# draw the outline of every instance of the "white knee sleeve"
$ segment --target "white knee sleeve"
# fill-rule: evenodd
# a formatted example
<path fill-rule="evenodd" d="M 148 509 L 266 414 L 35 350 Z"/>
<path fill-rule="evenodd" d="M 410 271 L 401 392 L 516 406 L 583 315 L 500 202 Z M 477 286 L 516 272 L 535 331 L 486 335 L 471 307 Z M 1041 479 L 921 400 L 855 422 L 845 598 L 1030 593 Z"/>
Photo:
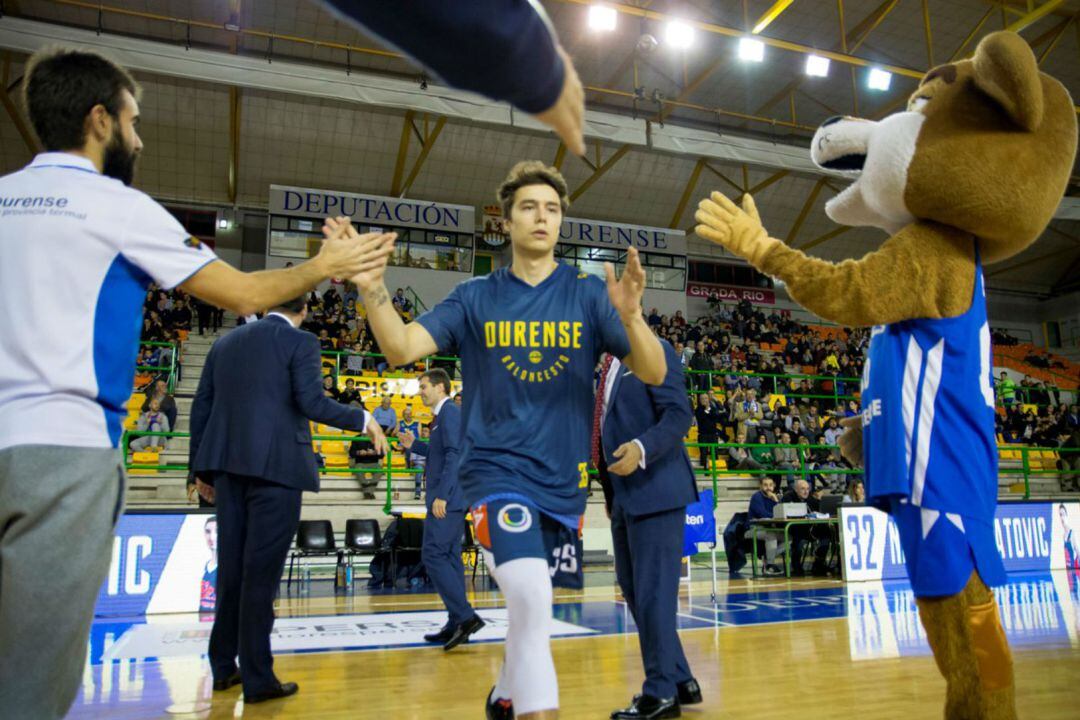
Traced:
<path fill-rule="evenodd" d="M 494 566 L 488 553 L 486 560 L 506 600 L 509 622 L 503 667 L 496 689 L 496 697 L 508 697 L 513 701 L 515 715 L 519 716 L 528 713 L 558 708 L 558 685 L 550 645 L 553 590 L 547 561 L 539 558 L 522 558 Z"/>

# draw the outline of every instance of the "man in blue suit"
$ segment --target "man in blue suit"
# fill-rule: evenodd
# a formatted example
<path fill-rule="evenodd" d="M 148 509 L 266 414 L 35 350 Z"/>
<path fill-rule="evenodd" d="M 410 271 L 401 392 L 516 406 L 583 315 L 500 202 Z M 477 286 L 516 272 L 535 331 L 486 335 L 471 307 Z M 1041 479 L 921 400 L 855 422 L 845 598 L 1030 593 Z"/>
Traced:
<path fill-rule="evenodd" d="M 416 455 L 426 458 L 425 470 L 427 515 L 424 525 L 422 559 L 428 575 L 448 610 L 448 621 L 439 633 L 424 636 L 428 642 L 443 643 L 444 651 L 450 651 L 486 625 L 467 601 L 464 579 L 464 569 L 461 557 L 466 505 L 457 477 L 461 438 L 460 409 L 449 399 L 451 380 L 443 369 L 433 369 L 420 376 L 419 393 L 423 404 L 432 409 L 434 415 L 429 442 L 416 441 L 411 432 L 404 431 L 399 439 L 402 445 Z"/>
<path fill-rule="evenodd" d="M 323 392 L 319 342 L 313 334 L 298 329 L 307 313 L 304 296 L 272 309 L 264 319 L 237 328 L 214 344 L 206 361 L 191 411 L 190 463 L 201 496 L 216 504 L 218 527 L 217 607 L 208 649 L 215 690 L 224 690 L 242 682 L 246 704 L 292 695 L 299 689 L 295 683 L 280 683 L 273 673 L 270 634 L 274 622 L 273 601 L 283 571 L 285 559 L 299 523 L 302 491 L 319 491 L 319 478 L 309 420 L 371 435 L 377 448 L 387 452 L 387 440 L 368 412 L 332 401 Z"/>
<path fill-rule="evenodd" d="M 693 419 L 680 361 L 670 344 L 661 341 L 667 362 L 667 373 L 663 385 L 649 386 L 639 380 L 616 358 L 606 357 L 597 390 L 598 438 L 597 464 L 611 520 L 617 580 L 636 623 L 646 677 L 642 691 L 627 708 L 613 712 L 611 718 L 655 719 L 681 717 L 681 705 L 701 703 L 700 687 L 692 675 L 677 632 L 677 609 L 686 506 L 698 500 L 696 484 L 683 440 Z"/>

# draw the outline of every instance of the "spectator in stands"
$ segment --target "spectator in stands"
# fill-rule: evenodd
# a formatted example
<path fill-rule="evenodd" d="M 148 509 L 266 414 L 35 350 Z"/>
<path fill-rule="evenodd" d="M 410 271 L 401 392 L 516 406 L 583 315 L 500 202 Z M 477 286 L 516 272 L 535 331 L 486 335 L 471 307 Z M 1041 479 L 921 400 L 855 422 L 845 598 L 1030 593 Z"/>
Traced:
<path fill-rule="evenodd" d="M 1016 402 L 1016 384 L 1004 370 L 1000 374 L 1000 379 L 997 385 L 998 396 L 1004 405 L 1010 405 Z"/>
<path fill-rule="evenodd" d="M 136 431 L 143 432 L 168 433 L 172 429 L 167 416 L 161 409 L 160 403 L 157 398 L 150 398 L 147 410 L 141 413 L 137 421 Z M 143 435 L 135 438 L 129 445 L 131 450 L 137 452 L 148 449 L 152 451 L 161 452 L 168 446 L 168 440 L 164 437 Z"/>
<path fill-rule="evenodd" d="M 363 346 L 360 341 L 352 342 L 350 350 L 350 354 L 345 358 L 346 372 L 350 374 L 359 374 L 363 372 L 365 365 L 365 359 L 363 355 Z"/>
<path fill-rule="evenodd" d="M 751 457 L 764 469 L 771 469 L 773 465 L 773 457 L 772 448 L 768 447 L 768 439 L 765 433 L 758 433 L 756 444 L 750 448 Z"/>
<path fill-rule="evenodd" d="M 649 326 L 655 330 L 660 326 L 661 322 L 661 317 L 658 312 L 657 308 L 654 307 L 650 312 L 647 318 L 647 322 Z"/>
<path fill-rule="evenodd" d="M 362 472 L 357 474 L 363 498 L 368 499 L 375 499 L 375 491 L 378 485 L 381 466 L 381 461 L 386 456 L 377 449 L 371 439 L 352 440 L 348 451 L 350 467 L 365 469 L 369 472 Z"/>
<path fill-rule="evenodd" d="M 355 386 L 355 381 L 351 378 L 346 379 L 344 389 L 340 391 L 336 399 L 339 403 L 350 405 L 356 402 L 361 402 L 362 399 L 360 393 Z"/>
<path fill-rule="evenodd" d="M 729 468 L 743 470 L 759 470 L 763 469 L 760 463 L 755 460 L 751 455 L 746 445 L 747 439 L 745 431 L 740 430 L 736 438 L 736 442 L 737 446 L 729 448 L 728 452 L 730 459 L 728 463 Z"/>
<path fill-rule="evenodd" d="M 852 417 L 856 416 L 860 414 L 860 410 L 857 401 L 853 400 L 849 400 L 846 408 L 844 412 L 844 417 Z"/>
<path fill-rule="evenodd" d="M 332 312 L 340 306 L 342 302 L 341 297 L 335 285 L 331 284 L 327 291 L 324 294 L 322 298 L 323 304 L 326 312 Z"/>
<path fill-rule="evenodd" d="M 324 394 L 331 399 L 338 400 L 340 393 L 338 389 L 333 375 L 325 375 L 323 378 L 323 384 Z"/>
<path fill-rule="evenodd" d="M 800 417 L 793 411 L 790 416 L 790 422 L 787 423 L 787 429 L 793 438 L 797 438 L 803 435 L 803 429 Z"/>
<path fill-rule="evenodd" d="M 318 339 L 321 351 L 332 351 L 335 349 L 334 340 L 330 337 L 327 329 L 323 328 L 319 333 Z"/>
<path fill-rule="evenodd" d="M 752 495 L 749 505 L 748 516 L 750 520 L 769 519 L 773 518 L 774 508 L 780 499 L 774 491 L 774 483 L 772 478 L 763 474 L 759 479 L 759 490 Z M 779 552 L 779 544 L 782 537 L 780 533 L 770 530 L 762 531 L 758 530 L 757 537 L 764 540 L 765 546 L 765 570 L 767 574 L 778 574 L 782 571 L 776 564 L 776 559 Z M 751 531 L 747 531 L 746 538 L 752 537 Z"/>
<path fill-rule="evenodd" d="M 409 433 L 410 438 L 420 438 L 420 423 L 413 418 L 411 406 L 406 405 L 403 410 L 401 418 L 398 422 L 398 438 L 405 437 L 405 433 Z M 414 499 L 420 500 L 424 483 L 423 474 L 418 473 L 413 476 L 415 481 L 414 492 Z M 404 460 L 407 468 L 413 468 L 413 461 L 420 458 L 412 454 L 411 449 L 402 444 Z"/>
<path fill-rule="evenodd" d="M 672 325 L 679 328 L 686 326 L 686 321 L 683 315 L 681 310 L 676 310 L 674 317 L 672 319 Z"/>
<path fill-rule="evenodd" d="M 383 395 L 380 406 L 373 411 L 374 419 L 380 426 L 388 437 L 396 436 L 398 423 L 396 411 L 391 407 L 392 399 L 390 395 Z"/>
<path fill-rule="evenodd" d="M 824 434 L 824 444 L 831 445 L 837 445 L 839 438 L 845 430 L 839 426 L 836 418 L 831 418 L 827 421 L 827 425 Z M 834 454 L 839 452 L 837 449 Z"/>
<path fill-rule="evenodd" d="M 703 374 L 694 375 L 693 384 L 699 392 L 706 392 L 711 386 L 711 375 L 707 373 L 713 369 L 711 358 L 706 350 L 705 341 L 698 341 L 696 345 L 696 350 L 690 359 L 689 366 L 691 370 L 696 371 Z"/>
<path fill-rule="evenodd" d="M 791 446 L 791 435 L 787 432 L 782 432 L 779 437 L 779 444 L 786 447 L 778 447 L 773 449 L 773 460 L 774 466 L 778 469 L 791 470 L 796 470 L 800 468 L 798 454 L 795 448 Z M 792 487 L 796 479 L 796 474 L 790 473 L 784 476 L 785 482 L 788 487 Z"/>
<path fill-rule="evenodd" d="M 453 397 L 453 401 L 461 408 L 463 401 L 462 392 L 460 392 Z"/>
<path fill-rule="evenodd" d="M 865 501 L 865 487 L 864 482 L 860 479 L 853 479 L 848 483 L 847 490 L 842 500 L 843 503 L 856 504 L 863 504 Z"/>
<path fill-rule="evenodd" d="M 168 383 L 164 380 L 159 379 L 154 382 L 152 393 L 147 396 L 140 409 L 140 413 L 145 413 L 151 409 L 151 403 L 156 400 L 158 409 L 166 415 L 168 422 L 170 428 L 175 428 L 178 412 L 175 400 L 168 392 Z"/>
<path fill-rule="evenodd" d="M 819 407 L 817 401 L 811 401 L 802 417 L 803 424 L 807 431 L 814 433 L 816 435 L 821 432 L 823 424 L 823 418 L 819 412 Z"/>
<path fill-rule="evenodd" d="M 187 301 L 182 300 L 172 309 L 172 315 L 170 319 L 170 324 L 177 329 L 190 331 L 193 315 L 191 308 Z"/>
<path fill-rule="evenodd" d="M 735 419 L 738 424 L 738 432 L 742 435 L 748 435 L 752 429 L 755 436 L 760 423 L 764 418 L 763 406 L 757 399 L 755 390 L 747 389 L 745 393 L 745 399 L 735 407 Z"/>
<path fill-rule="evenodd" d="M 710 393 L 704 392 L 698 396 L 698 403 L 695 412 L 695 418 L 698 428 L 698 444 L 713 444 L 718 442 L 719 435 L 718 430 L 721 420 L 718 406 L 714 405 Z M 700 452 L 700 463 L 702 468 L 709 469 L 710 448 L 701 447 Z"/>
<path fill-rule="evenodd" d="M 394 296 L 392 302 L 395 308 L 401 316 L 408 316 L 412 311 L 412 304 L 405 296 L 403 288 L 397 288 Z"/>

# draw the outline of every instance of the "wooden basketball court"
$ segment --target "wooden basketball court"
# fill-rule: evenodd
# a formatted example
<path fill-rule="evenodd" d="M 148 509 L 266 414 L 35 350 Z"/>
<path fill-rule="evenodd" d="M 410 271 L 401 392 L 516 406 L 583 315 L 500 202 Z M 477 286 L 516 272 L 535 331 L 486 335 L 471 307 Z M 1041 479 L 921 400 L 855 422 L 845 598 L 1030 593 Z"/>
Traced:
<path fill-rule="evenodd" d="M 189 616 L 96 623 L 82 691 L 69 718 L 154 718 L 483 718 L 483 702 L 501 663 L 501 641 L 475 641 L 446 654 L 437 646 L 416 647 L 402 633 L 429 631 L 441 606 L 436 595 L 420 594 L 299 594 L 294 584 L 293 594 L 280 600 L 276 630 L 302 650 L 276 652 L 275 671 L 281 679 L 300 683 L 300 693 L 292 698 L 244 707 L 239 687 L 214 694 L 203 652 L 210 622 Z M 690 664 L 703 689 L 704 704 L 683 709 L 683 717 L 768 719 L 849 717 L 915 719 L 941 717 L 944 688 L 922 634 L 907 584 L 843 583 L 833 580 L 781 580 L 721 580 L 717 603 L 712 603 L 708 581 L 684 585 L 680 603 L 681 636 Z M 560 682 L 561 718 L 606 718 L 613 709 L 627 705 L 643 679 L 636 632 L 609 572 L 591 572 L 584 592 L 557 592 L 555 615 L 563 635 L 552 641 Z M 1014 652 L 1020 717 L 1048 720 L 1078 717 L 1073 687 L 1080 676 L 1080 601 L 1075 574 L 1014 576 L 998 597 Z M 502 600 L 496 591 L 478 590 L 469 593 L 480 614 L 498 623 Z M 131 630 L 143 633 L 141 650 L 128 641 Z M 186 651 L 169 649 L 190 639 Z"/>

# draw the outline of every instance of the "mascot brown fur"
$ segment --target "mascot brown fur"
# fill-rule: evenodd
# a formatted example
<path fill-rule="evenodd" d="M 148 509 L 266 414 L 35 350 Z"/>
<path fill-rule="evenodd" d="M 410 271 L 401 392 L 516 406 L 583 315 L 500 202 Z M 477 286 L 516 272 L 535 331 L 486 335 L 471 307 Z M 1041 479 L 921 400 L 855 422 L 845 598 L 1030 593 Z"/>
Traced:
<path fill-rule="evenodd" d="M 981 264 L 999 262 L 1024 250 L 1042 233 L 1060 203 L 1072 168 L 1078 142 L 1075 105 L 1062 84 L 1040 71 L 1029 46 L 1016 34 L 1001 31 L 983 38 L 972 58 L 932 69 L 909 100 L 908 109 L 877 122 L 848 118 L 830 119 L 816 132 L 810 153 L 819 166 L 852 174 L 855 182 L 825 205 L 829 218 L 846 225 L 879 227 L 891 235 L 880 248 L 859 259 L 835 263 L 809 257 L 766 234 L 750 196 L 744 196 L 741 209 L 718 192 L 698 205 L 696 234 L 731 250 L 768 275 L 782 279 L 793 299 L 820 317 L 849 326 L 883 326 L 910 320 L 956 318 L 984 299 L 973 292 Z M 959 593 L 942 597 L 918 597 L 918 607 L 937 665 L 947 684 L 945 715 L 949 719 L 1015 718 L 1012 660 L 993 595 L 976 570 Z M 862 419 L 852 418 L 840 443 L 845 455 L 862 463 Z M 975 479 L 990 484 L 996 497 L 997 477 Z M 868 493 L 874 496 L 874 479 L 868 471 Z"/>

